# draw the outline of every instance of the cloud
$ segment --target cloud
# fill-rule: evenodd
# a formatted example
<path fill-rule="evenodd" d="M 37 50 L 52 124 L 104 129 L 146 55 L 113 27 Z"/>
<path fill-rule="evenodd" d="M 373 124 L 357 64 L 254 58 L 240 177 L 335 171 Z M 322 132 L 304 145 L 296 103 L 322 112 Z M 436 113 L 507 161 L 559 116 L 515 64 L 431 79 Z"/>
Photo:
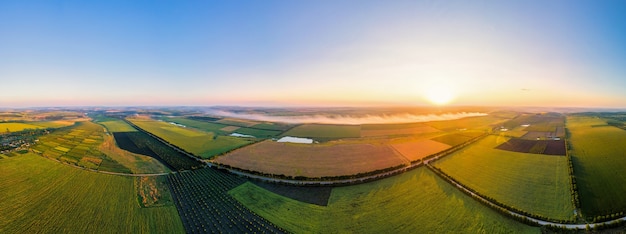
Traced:
<path fill-rule="evenodd" d="M 455 113 L 419 115 L 405 113 L 385 115 L 320 115 L 322 114 L 308 115 L 276 116 L 271 115 L 244 113 L 237 113 L 226 111 L 213 111 L 209 114 L 226 117 L 230 117 L 253 120 L 273 122 L 279 122 L 295 124 L 313 123 L 324 124 L 345 124 L 349 125 L 370 124 L 412 123 L 417 122 L 437 121 L 458 119 L 468 117 L 483 116 L 487 115 L 486 113 L 474 112 L 461 112 Z"/>

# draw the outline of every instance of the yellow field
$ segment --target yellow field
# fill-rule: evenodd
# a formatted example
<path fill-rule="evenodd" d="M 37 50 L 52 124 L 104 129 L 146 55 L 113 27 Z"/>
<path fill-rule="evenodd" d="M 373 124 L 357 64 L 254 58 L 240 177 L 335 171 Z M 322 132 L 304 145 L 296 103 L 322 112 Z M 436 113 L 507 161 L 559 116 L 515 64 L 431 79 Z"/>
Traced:
<path fill-rule="evenodd" d="M 390 145 L 410 161 L 415 161 L 450 148 L 452 147 L 446 144 L 431 140 L 413 140 L 415 141 L 393 143 Z"/>

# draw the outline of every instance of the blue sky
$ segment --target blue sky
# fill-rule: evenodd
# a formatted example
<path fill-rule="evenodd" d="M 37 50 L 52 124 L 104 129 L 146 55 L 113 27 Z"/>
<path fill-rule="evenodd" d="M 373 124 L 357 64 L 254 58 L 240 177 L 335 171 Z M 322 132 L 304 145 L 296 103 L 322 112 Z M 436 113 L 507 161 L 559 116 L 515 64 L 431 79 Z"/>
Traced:
<path fill-rule="evenodd" d="M 438 93 L 446 93 L 451 99 L 445 104 L 464 105 L 572 106 L 626 107 L 626 1 L 385 1 L 53 1 L 0 1 L 0 106 L 127 105 L 333 105 L 431 105 Z"/>

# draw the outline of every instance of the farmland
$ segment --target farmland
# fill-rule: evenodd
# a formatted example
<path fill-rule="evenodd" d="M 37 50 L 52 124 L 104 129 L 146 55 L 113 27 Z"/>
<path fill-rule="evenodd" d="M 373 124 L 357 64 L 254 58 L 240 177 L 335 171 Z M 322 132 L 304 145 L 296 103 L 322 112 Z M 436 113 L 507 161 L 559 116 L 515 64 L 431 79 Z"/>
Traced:
<path fill-rule="evenodd" d="M 217 135 L 211 132 L 205 132 L 193 129 L 185 128 L 165 122 L 148 119 L 133 118 L 129 120 L 141 128 L 161 138 L 170 143 L 196 155 L 203 158 L 209 158 L 232 150 L 251 143 L 255 142 L 255 140 L 235 137 Z"/>
<path fill-rule="evenodd" d="M 250 233 L 254 232 L 271 233 L 282 233 L 281 229 L 250 211 L 226 193 L 227 191 L 245 182 L 245 179 L 240 178 L 212 168 L 205 168 L 197 170 L 173 174 L 168 177 L 168 180 L 185 229 L 189 233 L 204 233 L 209 232 L 232 233 Z"/>
<path fill-rule="evenodd" d="M 0 123 L 0 134 L 2 133 L 6 133 L 22 131 L 26 129 L 35 129 L 44 128 L 44 127 L 37 125 L 30 124 L 24 123 Z"/>
<path fill-rule="evenodd" d="M 339 142 L 335 141 L 327 143 L 313 144 L 282 143 L 271 141 L 266 141 L 236 150 L 224 156 L 218 157 L 212 161 L 221 164 L 225 164 L 237 168 L 277 175 L 315 177 L 350 175 L 392 167 L 407 163 L 406 159 L 384 144 L 364 143 L 358 141 L 352 142 Z"/>
<path fill-rule="evenodd" d="M 179 170 L 192 169 L 201 167 L 201 163 L 167 146 L 161 142 L 146 134 L 138 131 L 139 132 L 122 132 L 114 133 L 114 136 L 119 147 L 132 153 L 146 155 L 157 159 L 172 170 Z"/>
<path fill-rule="evenodd" d="M 626 131 L 612 126 L 608 126 L 606 120 L 595 117 L 574 116 L 567 118 L 567 126 L 571 134 L 570 142 L 571 146 L 570 156 L 571 156 L 581 201 L 581 208 L 584 214 L 591 218 L 602 215 L 608 215 L 621 212 L 626 212 L 626 188 L 624 185 L 626 182 L 626 176 L 623 172 L 626 167 L 626 145 L 624 141 L 626 138 Z"/>
<path fill-rule="evenodd" d="M 433 133 L 442 132 L 437 129 L 427 125 L 423 123 L 410 123 L 408 124 L 370 124 L 362 125 L 360 133 L 362 137 L 386 136 L 401 135 L 413 135 Z"/>
<path fill-rule="evenodd" d="M 165 118 L 165 120 L 177 123 L 184 125 L 188 127 L 192 127 L 203 131 L 216 133 L 217 134 L 229 134 L 233 132 L 242 134 L 251 135 L 260 138 L 268 138 L 279 135 L 283 131 L 275 128 L 277 127 L 272 124 L 256 124 L 251 127 L 244 127 L 236 125 L 229 125 L 222 123 L 213 122 L 201 121 L 195 119 L 185 118 Z"/>
<path fill-rule="evenodd" d="M 437 177 L 430 171 L 422 167 L 400 175 L 364 184 L 334 188 L 327 206 L 319 206 L 290 199 L 267 191 L 249 182 L 234 189 L 229 192 L 234 198 L 259 215 L 291 232 L 314 233 L 386 233 L 391 230 L 398 233 L 431 232 L 470 233 L 502 233 L 506 232 L 523 233 L 539 233 L 539 228 L 530 227 L 503 216 L 475 201 Z"/>
<path fill-rule="evenodd" d="M 34 146 L 33 149 L 44 156 L 58 160 L 67 163 L 87 168 L 106 171 L 129 173 L 131 172 L 128 168 L 114 160 L 109 156 L 99 151 L 99 147 L 106 136 L 102 126 L 89 122 L 78 122 L 75 126 L 69 127 L 57 130 L 50 134 L 41 137 L 39 143 Z"/>
<path fill-rule="evenodd" d="M 464 149 L 456 152 L 434 163 L 435 166 L 458 181 L 484 195 L 492 198 L 508 206 L 540 216 L 563 220 L 574 220 L 574 209 L 570 190 L 567 161 L 566 157 L 551 157 L 542 155 L 528 154 L 495 149 L 493 148 L 509 139 L 505 137 L 491 135 Z"/>
<path fill-rule="evenodd" d="M 138 131 L 138 130 L 129 125 L 125 122 L 122 120 L 114 119 L 116 120 L 110 120 L 101 122 L 97 122 L 102 125 L 110 132 L 131 132 Z"/>
<path fill-rule="evenodd" d="M 507 119 L 493 115 L 485 115 L 487 116 L 469 117 L 460 119 L 443 121 L 436 121 L 426 122 L 425 124 L 434 128 L 444 131 L 453 131 L 461 129 L 484 131 L 491 130 L 493 127 L 506 121 Z"/>
<path fill-rule="evenodd" d="M 413 140 L 407 141 L 403 139 L 394 140 L 390 145 L 408 160 L 412 162 L 416 161 L 428 156 L 442 151 L 451 148 L 451 146 L 437 141 L 429 140 Z"/>
<path fill-rule="evenodd" d="M 41 233 L 45 232 L 54 233 L 100 233 L 104 232 L 121 233 L 142 233 L 151 232 L 180 233 L 184 232 L 183 227 L 175 206 L 167 205 L 157 207 L 143 208 L 139 205 L 135 183 L 136 178 L 101 174 L 70 167 L 30 153 L 0 160 L 0 215 L 0 233 Z"/>
<path fill-rule="evenodd" d="M 314 124 L 305 124 L 293 128 L 288 131 L 283 133 L 282 136 L 286 136 L 305 137 L 312 138 L 318 140 L 324 140 L 342 138 L 357 138 L 361 136 L 360 130 L 362 126 L 356 125 L 336 125 Z"/>

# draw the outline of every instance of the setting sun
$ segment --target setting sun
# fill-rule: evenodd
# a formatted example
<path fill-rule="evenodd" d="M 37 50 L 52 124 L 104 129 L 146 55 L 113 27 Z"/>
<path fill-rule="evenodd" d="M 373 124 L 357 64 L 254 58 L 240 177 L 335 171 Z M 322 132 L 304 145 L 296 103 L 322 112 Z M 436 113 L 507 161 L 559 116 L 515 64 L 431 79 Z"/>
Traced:
<path fill-rule="evenodd" d="M 452 89 L 442 86 L 437 86 L 439 87 L 434 87 L 429 89 L 425 92 L 425 96 L 427 100 L 436 105 L 444 105 L 450 103 L 455 97 L 455 96 L 451 90 Z"/>

